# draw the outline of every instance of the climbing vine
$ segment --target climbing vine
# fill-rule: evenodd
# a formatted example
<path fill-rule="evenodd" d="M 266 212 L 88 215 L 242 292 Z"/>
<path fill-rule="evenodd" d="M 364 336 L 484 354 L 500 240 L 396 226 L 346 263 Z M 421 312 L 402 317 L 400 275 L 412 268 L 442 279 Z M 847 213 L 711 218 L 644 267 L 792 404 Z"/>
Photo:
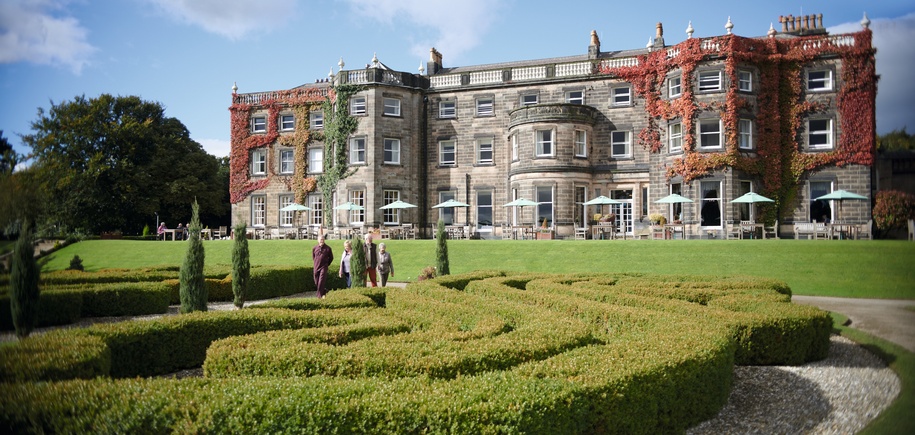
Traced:
<path fill-rule="evenodd" d="M 702 40 L 694 39 L 640 56 L 637 66 L 601 68 L 601 73 L 614 75 L 632 84 L 634 91 L 645 100 L 646 126 L 638 135 L 640 144 L 654 154 L 663 151 L 659 123 L 679 118 L 682 125 L 682 157 L 675 158 L 665 171 L 668 179 L 679 176 L 687 183 L 721 169 L 730 167 L 761 178 L 763 193 L 775 198 L 777 203 L 788 204 L 793 201 L 797 184 L 805 174 L 831 165 L 840 166 L 855 164 L 870 166 L 874 163 L 875 137 L 874 107 L 876 92 L 875 51 L 871 45 L 872 32 L 866 29 L 857 33 L 835 37 L 813 36 L 788 39 L 753 39 L 729 35 Z M 811 153 L 804 152 L 799 133 L 806 116 L 829 109 L 831 102 L 804 100 L 803 65 L 828 53 L 841 57 L 841 86 L 834 102 L 842 132 L 831 151 Z M 728 84 L 723 102 L 703 103 L 698 101 L 693 91 L 696 65 L 714 58 L 723 58 L 725 76 Z M 697 152 L 695 126 L 697 118 L 703 111 L 717 111 L 724 129 L 724 149 L 720 152 Z M 759 85 L 756 91 L 756 107 L 739 91 L 738 66 L 754 65 L 759 71 Z M 755 155 L 739 151 L 739 119 L 750 114 L 756 113 Z M 681 76 L 681 96 L 670 101 L 660 98 L 668 75 L 678 70 Z"/>

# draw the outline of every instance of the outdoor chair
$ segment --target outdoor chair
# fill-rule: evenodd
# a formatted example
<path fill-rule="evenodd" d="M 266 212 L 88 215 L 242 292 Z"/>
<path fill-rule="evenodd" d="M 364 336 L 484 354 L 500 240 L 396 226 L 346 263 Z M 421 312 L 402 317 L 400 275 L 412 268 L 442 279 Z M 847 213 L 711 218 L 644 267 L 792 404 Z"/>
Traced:
<path fill-rule="evenodd" d="M 730 222 L 727 227 L 726 238 L 728 240 L 736 240 L 741 238 L 742 233 L 741 226 Z"/>
<path fill-rule="evenodd" d="M 779 222 L 777 219 L 772 226 L 765 226 L 764 224 L 763 231 L 763 238 L 766 239 L 771 237 L 777 239 L 778 237 L 779 226 Z"/>
<path fill-rule="evenodd" d="M 587 228 L 581 227 L 576 227 L 575 230 L 575 239 L 578 240 L 585 240 L 587 235 Z"/>
<path fill-rule="evenodd" d="M 915 241 L 915 220 L 911 219 L 907 219 L 908 233 L 908 240 Z"/>
<path fill-rule="evenodd" d="M 401 236 L 403 240 L 410 239 L 416 240 L 416 230 L 413 224 L 402 224 L 401 232 Z"/>
<path fill-rule="evenodd" d="M 662 240 L 666 238 L 665 231 L 664 227 L 660 225 L 651 225 L 650 229 L 651 233 L 651 240 Z"/>
<path fill-rule="evenodd" d="M 873 238 L 872 231 L 873 223 L 872 219 L 865 224 L 860 224 L 856 232 L 856 239 L 865 239 L 872 240 Z"/>

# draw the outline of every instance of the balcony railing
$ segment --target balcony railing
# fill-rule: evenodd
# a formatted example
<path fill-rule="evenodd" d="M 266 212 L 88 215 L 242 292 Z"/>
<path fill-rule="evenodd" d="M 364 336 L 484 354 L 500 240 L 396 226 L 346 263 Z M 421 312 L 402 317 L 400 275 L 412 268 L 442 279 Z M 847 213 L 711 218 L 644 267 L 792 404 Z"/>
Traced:
<path fill-rule="evenodd" d="M 317 100 L 322 100 L 328 96 L 329 86 L 316 86 L 314 87 L 298 88 L 290 90 L 274 91 L 252 93 L 238 94 L 233 94 L 233 104 L 249 104 L 256 105 L 267 101 L 276 100 L 302 99 Z"/>

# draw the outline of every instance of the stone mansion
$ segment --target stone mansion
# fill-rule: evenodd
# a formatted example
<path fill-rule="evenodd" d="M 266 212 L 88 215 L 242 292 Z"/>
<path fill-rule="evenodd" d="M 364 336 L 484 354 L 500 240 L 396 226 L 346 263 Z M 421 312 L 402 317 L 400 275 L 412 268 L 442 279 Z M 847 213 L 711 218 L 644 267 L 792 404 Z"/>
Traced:
<path fill-rule="evenodd" d="M 654 39 L 644 48 L 604 51 L 594 30 L 585 53 L 564 57 L 472 66 L 445 66 L 443 55 L 433 48 L 428 63 L 416 73 L 394 71 L 375 58 L 364 68 L 347 70 L 341 58 L 338 71 L 315 83 L 281 91 L 239 93 L 233 88 L 231 182 L 233 224 L 243 221 L 256 228 L 384 226 L 412 223 L 427 237 L 438 220 L 467 227 L 479 238 L 498 238 L 505 225 L 547 227 L 556 238 L 567 238 L 593 222 L 596 214 L 614 212 L 621 232 L 636 233 L 653 213 L 684 224 L 688 235 L 720 234 L 735 221 L 779 222 L 784 230 L 797 222 L 832 220 L 862 223 L 871 218 L 871 201 L 847 201 L 840 205 L 813 199 L 840 188 L 873 198 L 874 177 L 876 72 L 868 18 L 857 33 L 828 35 L 819 16 L 779 17 L 780 30 L 771 26 L 764 37 L 744 37 L 733 34 L 730 18 L 721 37 L 694 38 L 691 24 L 683 41 L 668 46 L 660 22 Z M 324 141 L 325 117 L 321 103 L 341 85 L 359 85 L 347 101 L 348 115 L 358 123 L 346 141 L 346 165 L 355 172 L 338 182 L 328 205 L 316 181 L 330 160 Z M 776 201 L 762 204 L 731 204 L 732 199 L 753 191 Z M 600 195 L 620 202 L 607 207 L 583 204 Z M 693 202 L 670 204 L 655 202 L 674 192 Z M 299 215 L 280 209 L 297 202 L 312 209 Z M 528 207 L 505 207 L 506 203 L 522 198 L 539 203 Z M 450 198 L 465 203 L 468 207 L 432 208 Z M 397 200 L 415 204 L 417 208 L 380 209 Z M 348 201 L 364 210 L 334 210 Z"/>

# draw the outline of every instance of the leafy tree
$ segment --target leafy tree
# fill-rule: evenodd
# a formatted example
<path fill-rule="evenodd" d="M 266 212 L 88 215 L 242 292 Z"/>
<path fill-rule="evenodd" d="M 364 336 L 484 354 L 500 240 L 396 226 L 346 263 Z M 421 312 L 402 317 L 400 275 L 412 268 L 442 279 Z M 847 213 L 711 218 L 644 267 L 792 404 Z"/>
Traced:
<path fill-rule="evenodd" d="M 11 174 L 22 157 L 13 150 L 12 146 L 9 142 L 3 135 L 3 130 L 0 130 L 0 174 Z"/>
<path fill-rule="evenodd" d="M 234 226 L 235 241 L 233 246 L 232 261 L 233 266 L 232 273 L 232 288 L 234 296 L 234 305 L 239 309 L 243 308 L 246 298 L 250 275 L 250 263 L 248 243 L 246 235 L 247 222 L 242 221 Z"/>
<path fill-rule="evenodd" d="M 34 256 L 34 251 L 31 228 L 26 225 L 20 234 L 15 246 L 12 260 L 10 282 L 11 287 L 10 294 L 10 302 L 12 318 L 17 336 L 21 339 L 27 337 L 33 330 L 37 319 L 39 298 L 39 277 L 40 271 Z"/>
<path fill-rule="evenodd" d="M 895 130 L 885 135 L 878 136 L 877 141 L 877 147 L 879 151 L 915 150 L 915 136 L 908 134 L 905 127 L 900 130 Z"/>
<path fill-rule="evenodd" d="M 218 159 L 205 153 L 200 144 L 190 139 L 187 129 L 178 119 L 166 117 L 162 104 L 142 100 L 135 96 L 115 96 L 104 94 L 96 98 L 76 97 L 73 101 L 53 104 L 47 113 L 39 107 L 37 120 L 32 122 L 32 134 L 23 136 L 23 142 L 32 148 L 35 168 L 42 192 L 39 197 L 47 202 L 42 219 L 70 229 L 80 228 L 96 233 L 108 230 L 120 230 L 127 234 L 136 234 L 158 214 L 161 220 L 172 223 L 184 222 L 189 218 L 187 205 L 197 198 L 202 206 L 216 215 L 228 216 L 228 202 L 223 201 L 227 185 L 220 184 Z"/>
<path fill-rule="evenodd" d="M 906 227 L 907 220 L 915 218 L 915 195 L 895 190 L 887 190 L 885 191 L 878 191 L 875 198 L 875 205 L 872 212 L 876 226 L 883 236 L 892 230 Z"/>
<path fill-rule="evenodd" d="M 358 126 L 358 119 L 349 114 L 349 98 L 362 88 L 356 85 L 342 84 L 334 87 L 335 101 L 331 101 L 329 97 L 323 102 L 325 147 L 324 154 L 324 166 L 322 174 L 317 178 L 317 185 L 321 190 L 323 197 L 324 216 L 330 216 L 333 194 L 339 182 L 355 173 L 356 169 L 350 168 L 348 158 L 348 140 Z M 324 221 L 329 223 L 329 219 Z"/>
<path fill-rule="evenodd" d="M 353 288 L 360 287 L 366 287 L 366 257 L 365 242 L 361 236 L 357 235 L 351 239 L 353 249 L 351 259 L 351 280 Z"/>
<path fill-rule="evenodd" d="M 180 311 L 184 313 L 195 311 L 207 311 L 207 305 L 208 295 L 203 274 L 205 255 L 203 245 L 200 239 L 201 224 L 199 218 L 199 205 L 195 200 L 192 204 L 192 217 L 188 227 L 189 235 L 186 255 L 180 270 L 180 300 L 181 304 Z"/>
<path fill-rule="evenodd" d="M 437 243 L 436 255 L 437 263 L 437 276 L 450 275 L 450 270 L 447 246 L 445 227 L 444 220 L 439 219 L 437 227 L 436 237 Z"/>

